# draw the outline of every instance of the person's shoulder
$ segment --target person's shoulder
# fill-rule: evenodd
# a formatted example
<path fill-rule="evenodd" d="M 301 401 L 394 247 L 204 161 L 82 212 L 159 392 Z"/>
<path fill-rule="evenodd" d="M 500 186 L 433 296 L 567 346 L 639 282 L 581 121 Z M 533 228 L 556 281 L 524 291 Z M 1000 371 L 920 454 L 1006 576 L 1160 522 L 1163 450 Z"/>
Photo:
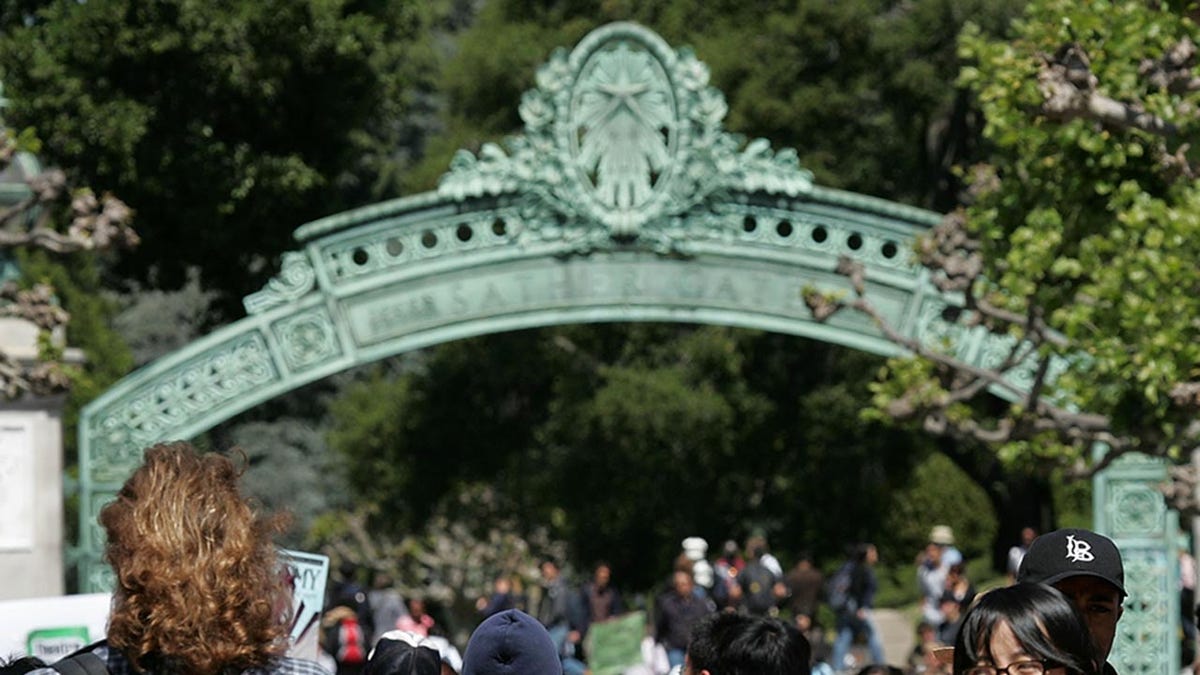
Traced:
<path fill-rule="evenodd" d="M 1103 666 L 1101 673 L 1101 675 L 1119 675 L 1115 669 L 1110 663 L 1106 661 Z"/>

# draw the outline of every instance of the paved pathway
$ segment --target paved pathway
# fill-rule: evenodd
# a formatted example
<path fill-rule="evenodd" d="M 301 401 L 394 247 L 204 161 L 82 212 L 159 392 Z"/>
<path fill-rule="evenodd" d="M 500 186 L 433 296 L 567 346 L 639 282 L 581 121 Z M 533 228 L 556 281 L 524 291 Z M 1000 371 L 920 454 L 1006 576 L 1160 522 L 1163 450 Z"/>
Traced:
<path fill-rule="evenodd" d="M 885 658 L 888 665 L 904 668 L 915 643 L 915 625 L 907 612 L 893 609 L 876 609 L 873 613 L 875 624 L 881 635 Z M 851 654 L 859 665 L 846 672 L 857 673 L 859 667 L 866 664 L 869 659 L 869 654 L 865 644 L 855 644 L 851 650 Z M 830 634 L 828 639 L 832 640 L 835 636 Z"/>
<path fill-rule="evenodd" d="M 884 651 L 888 664 L 900 667 L 904 667 L 915 643 L 915 625 L 910 617 L 903 611 L 891 609 L 875 609 L 874 614 L 876 624 L 881 634 L 884 647 Z"/>

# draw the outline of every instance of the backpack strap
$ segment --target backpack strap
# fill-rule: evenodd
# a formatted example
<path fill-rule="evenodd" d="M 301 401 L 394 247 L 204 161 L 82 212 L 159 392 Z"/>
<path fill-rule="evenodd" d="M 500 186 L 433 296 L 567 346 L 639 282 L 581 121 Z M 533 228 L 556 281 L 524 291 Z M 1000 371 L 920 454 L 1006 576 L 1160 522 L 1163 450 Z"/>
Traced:
<path fill-rule="evenodd" d="M 70 656 L 66 657 L 51 665 L 53 669 L 62 675 L 110 675 L 107 666 L 104 660 L 90 650 L 78 652 Z"/>
<path fill-rule="evenodd" d="M 98 656 L 91 652 L 86 652 L 65 658 L 53 664 L 52 668 L 62 675 L 108 675 L 107 664 Z"/>

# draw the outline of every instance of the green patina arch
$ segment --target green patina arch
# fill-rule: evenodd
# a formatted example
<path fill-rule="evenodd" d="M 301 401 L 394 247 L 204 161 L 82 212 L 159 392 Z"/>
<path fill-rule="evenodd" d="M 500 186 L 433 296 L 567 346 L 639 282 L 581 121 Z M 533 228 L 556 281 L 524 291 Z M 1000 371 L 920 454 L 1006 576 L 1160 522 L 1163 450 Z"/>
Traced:
<path fill-rule="evenodd" d="M 814 322 L 800 296 L 803 287 L 849 288 L 834 269 L 841 255 L 865 262 L 873 299 L 898 331 L 932 345 L 949 338 L 959 356 L 979 365 L 995 364 L 1006 356 L 1013 343 L 942 321 L 943 311 L 956 300 L 937 291 L 907 254 L 915 237 L 940 220 L 936 213 L 816 185 L 791 150 L 775 152 L 762 139 L 746 144 L 722 128 L 726 107 L 722 93 L 708 86 L 708 69 L 687 49 L 674 50 L 652 31 L 622 22 L 594 30 L 570 52 L 559 49 L 537 73 L 537 88 L 526 93 L 519 107 L 525 130 L 503 148 L 489 143 L 476 155 L 460 150 L 435 191 L 357 209 L 302 226 L 295 234 L 302 248 L 284 255 L 281 273 L 244 302 L 249 316 L 131 374 L 84 409 L 80 420 L 81 488 L 80 586 L 89 590 L 111 586 L 95 516 L 139 462 L 142 447 L 160 440 L 192 437 L 263 401 L 346 368 L 438 343 L 482 334 L 556 324 L 607 321 L 675 321 L 751 327 L 808 337 L 884 355 L 898 352 L 863 316 L 842 312 L 827 323 Z M 1129 658 L 1121 670 L 1157 671 L 1174 643 L 1164 637 L 1174 609 L 1162 587 L 1173 577 L 1130 579 L 1135 597 L 1156 597 L 1151 604 L 1127 613 Z M 1174 535 L 1174 523 L 1164 511 L 1151 532 L 1122 543 L 1165 570 L 1169 567 L 1162 543 Z M 1130 491 L 1151 495 L 1150 481 L 1122 486 L 1127 504 Z M 1140 649 L 1154 635 L 1154 650 Z"/>

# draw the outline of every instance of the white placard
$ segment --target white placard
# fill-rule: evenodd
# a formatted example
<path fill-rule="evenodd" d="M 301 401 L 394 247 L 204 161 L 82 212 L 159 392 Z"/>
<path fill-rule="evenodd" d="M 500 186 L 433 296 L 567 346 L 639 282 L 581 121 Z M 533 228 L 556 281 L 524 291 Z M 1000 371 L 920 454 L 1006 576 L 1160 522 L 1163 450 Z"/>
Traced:
<path fill-rule="evenodd" d="M 104 638 L 112 597 L 107 593 L 49 597 L 4 601 L 0 601 L 0 658 L 29 655 L 29 647 L 39 648 L 37 637 L 57 630 L 70 629 L 81 634 L 86 633 L 85 641 L 94 642 Z M 39 654 L 50 662 L 65 654 L 51 654 L 43 651 Z"/>
<path fill-rule="evenodd" d="M 0 416 L 0 551 L 31 551 L 34 546 L 35 485 L 33 425 L 30 420 L 18 415 L 4 414 Z"/>
<path fill-rule="evenodd" d="M 329 558 L 323 555 L 283 549 L 279 549 L 278 553 L 285 566 L 293 591 L 293 624 L 291 628 L 291 646 L 289 656 L 311 660 L 317 660 L 319 642 L 319 620 L 323 610 L 325 588 L 328 576 Z"/>

